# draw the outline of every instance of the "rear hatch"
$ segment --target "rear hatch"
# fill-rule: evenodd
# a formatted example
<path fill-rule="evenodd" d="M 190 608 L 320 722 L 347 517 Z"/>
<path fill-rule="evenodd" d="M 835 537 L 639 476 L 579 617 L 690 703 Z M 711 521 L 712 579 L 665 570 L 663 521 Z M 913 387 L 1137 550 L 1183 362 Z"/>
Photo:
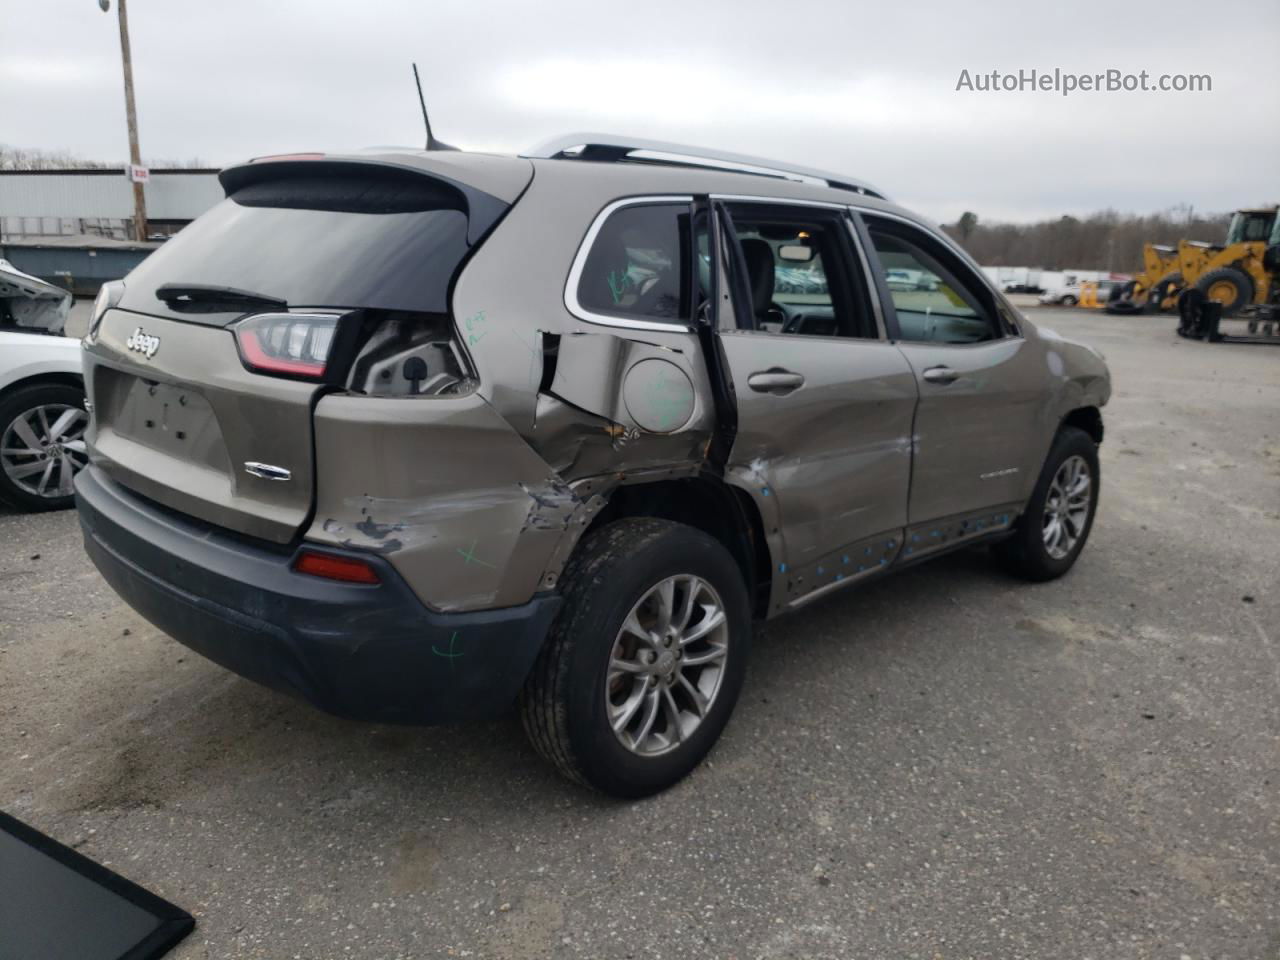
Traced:
<path fill-rule="evenodd" d="M 283 543 L 297 536 L 310 515 L 314 496 L 312 410 L 322 393 L 343 390 L 396 392 L 397 383 L 414 392 L 463 389 L 465 356 L 438 341 L 454 336 L 448 301 L 455 273 L 527 184 L 532 171 L 525 160 L 495 167 L 494 158 L 478 158 L 481 190 L 458 178 L 468 172 L 463 154 L 435 162 L 426 154 L 408 166 L 379 159 L 297 159 L 246 164 L 221 174 L 228 196 L 127 275 L 116 303 L 96 318 L 86 343 L 86 385 L 95 408 L 89 439 L 91 462 L 124 486 L 173 509 L 244 534 Z M 401 361 L 415 351 L 427 359 L 415 367 Z"/>

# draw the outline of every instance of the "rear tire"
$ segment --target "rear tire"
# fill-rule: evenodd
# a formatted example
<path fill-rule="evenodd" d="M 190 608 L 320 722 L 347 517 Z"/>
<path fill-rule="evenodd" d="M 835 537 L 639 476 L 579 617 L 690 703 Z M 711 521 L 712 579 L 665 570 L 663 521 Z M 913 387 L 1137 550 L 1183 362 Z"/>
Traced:
<path fill-rule="evenodd" d="M 1096 511 L 1101 486 L 1096 444 L 1088 434 L 1076 427 L 1063 427 L 1058 432 L 1026 508 L 1011 537 L 995 545 L 994 552 L 1001 563 L 1011 575 L 1034 582 L 1042 582 L 1062 576 L 1073 566 L 1088 538 Z M 1087 473 L 1088 486 L 1087 501 L 1082 511 L 1070 509 L 1073 503 L 1070 476 L 1073 467 L 1082 467 Z M 1051 525 L 1056 521 L 1064 536 L 1054 542 L 1051 533 Z"/>
<path fill-rule="evenodd" d="M 85 393 L 78 387 L 56 381 L 23 386 L 0 397 L 0 500 L 25 511 L 44 511 L 65 509 L 74 505 L 74 496 L 68 481 L 87 461 L 83 437 L 88 418 L 84 405 Z"/>
<path fill-rule="evenodd" d="M 564 604 L 519 697 L 524 727 L 536 750 L 570 779 L 612 795 L 631 798 L 652 794 L 675 784 L 698 765 L 717 740 L 732 711 L 743 682 L 750 641 L 751 621 L 747 589 L 736 561 L 718 541 L 691 527 L 651 517 L 618 520 L 587 535 L 562 574 Z M 663 584 L 674 583 L 666 609 L 674 612 L 667 628 L 660 616 Z M 702 716 L 694 716 L 698 703 L 694 690 L 707 698 Z M 703 585 L 681 595 L 681 583 Z M 695 639 L 683 641 L 708 624 L 713 625 Z M 681 632 L 681 613 L 689 627 Z M 722 617 L 706 612 L 716 606 Z M 682 597 L 694 595 L 686 608 Z"/>
<path fill-rule="evenodd" d="M 1072 307 L 1076 305 L 1078 301 L 1076 297 L 1070 294 L 1063 296 L 1060 302 L 1063 306 Z"/>
<path fill-rule="evenodd" d="M 1229 317 L 1254 300 L 1254 285 L 1252 279 L 1244 271 L 1230 267 L 1224 267 L 1207 272 L 1197 282 L 1196 286 L 1208 300 L 1215 300 L 1222 304 L 1222 317 Z"/>

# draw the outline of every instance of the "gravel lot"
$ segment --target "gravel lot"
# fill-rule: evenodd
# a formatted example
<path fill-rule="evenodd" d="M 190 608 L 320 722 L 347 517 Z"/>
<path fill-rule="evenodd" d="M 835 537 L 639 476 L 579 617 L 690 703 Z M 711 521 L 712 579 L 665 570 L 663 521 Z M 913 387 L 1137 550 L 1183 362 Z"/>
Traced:
<path fill-rule="evenodd" d="M 826 602 L 760 630 L 743 699 L 712 760 L 668 794 L 630 805 L 596 797 L 563 782 L 527 748 L 514 715 L 479 727 L 388 729 L 338 720 L 224 672 L 160 634 L 116 599 L 83 556 L 75 515 L 0 515 L 0 807 L 192 911 L 199 924 L 174 958 L 497 957 L 1094 958 L 1280 958 L 1280 385 L 1280 349 L 1181 342 L 1170 318 L 1114 318 L 1077 310 L 1030 310 L 1033 319 L 1102 348 L 1116 380 L 1102 453 L 1103 499 L 1091 541 L 1076 569 L 1061 582 L 1031 587 L 1005 579 L 980 549 L 952 556 Z"/>

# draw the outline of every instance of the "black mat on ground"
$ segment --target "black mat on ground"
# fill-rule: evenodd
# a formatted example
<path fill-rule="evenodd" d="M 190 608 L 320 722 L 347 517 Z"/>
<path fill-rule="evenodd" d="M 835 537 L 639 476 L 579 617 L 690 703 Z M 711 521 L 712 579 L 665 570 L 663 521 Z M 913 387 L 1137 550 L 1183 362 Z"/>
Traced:
<path fill-rule="evenodd" d="M 161 956 L 195 927 L 193 918 L 182 910 L 4 813 L 0 813 L 0 960 L 152 960 Z"/>

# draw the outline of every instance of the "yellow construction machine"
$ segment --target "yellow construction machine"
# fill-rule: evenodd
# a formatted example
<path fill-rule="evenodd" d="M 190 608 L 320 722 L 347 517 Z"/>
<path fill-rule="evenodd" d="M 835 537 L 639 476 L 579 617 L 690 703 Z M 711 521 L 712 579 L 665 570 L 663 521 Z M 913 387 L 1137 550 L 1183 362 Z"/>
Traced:
<path fill-rule="evenodd" d="M 1221 303 L 1223 317 L 1231 317 L 1248 307 L 1273 302 L 1273 288 L 1280 283 L 1280 272 L 1266 263 L 1268 249 L 1279 242 L 1277 207 L 1238 211 L 1233 215 L 1224 244 L 1219 245 L 1183 240 L 1178 247 L 1179 264 L 1184 287 L 1197 287 L 1209 300 Z"/>
<path fill-rule="evenodd" d="M 1119 295 L 1132 302 L 1146 305 L 1147 310 L 1154 312 L 1173 309 L 1176 304 L 1177 295 L 1183 287 L 1179 267 L 1179 253 L 1176 247 L 1147 243 L 1143 247 L 1144 267 Z"/>
<path fill-rule="evenodd" d="M 1222 316 L 1230 317 L 1254 307 L 1277 303 L 1280 297 L 1280 219 L 1274 207 L 1238 210 L 1234 213 L 1223 245 L 1182 239 L 1176 248 L 1148 243 L 1144 247 L 1144 268 L 1109 307 L 1117 307 L 1113 312 L 1135 312 L 1143 306 L 1151 312 L 1176 309 L 1178 296 L 1183 290 L 1194 288 L 1202 292 L 1208 300 L 1222 303 Z"/>

